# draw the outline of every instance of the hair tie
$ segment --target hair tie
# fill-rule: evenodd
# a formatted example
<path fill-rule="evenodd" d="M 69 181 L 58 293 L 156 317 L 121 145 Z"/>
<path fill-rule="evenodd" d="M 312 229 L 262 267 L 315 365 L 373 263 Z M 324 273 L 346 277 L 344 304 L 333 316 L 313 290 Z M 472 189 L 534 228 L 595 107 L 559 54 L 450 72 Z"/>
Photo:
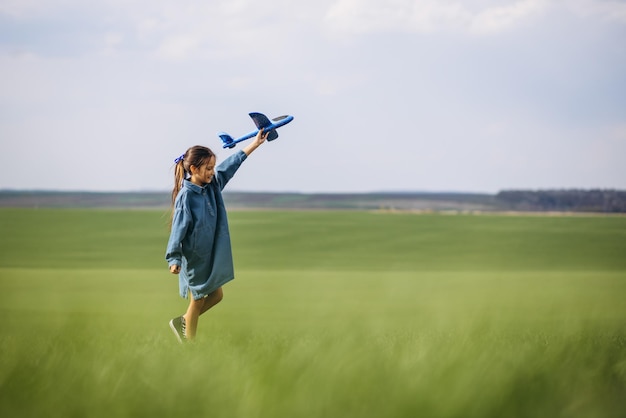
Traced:
<path fill-rule="evenodd" d="M 184 155 L 186 154 L 184 154 L 174 160 L 174 163 L 176 164 L 180 163 L 179 162 L 184 160 Z"/>

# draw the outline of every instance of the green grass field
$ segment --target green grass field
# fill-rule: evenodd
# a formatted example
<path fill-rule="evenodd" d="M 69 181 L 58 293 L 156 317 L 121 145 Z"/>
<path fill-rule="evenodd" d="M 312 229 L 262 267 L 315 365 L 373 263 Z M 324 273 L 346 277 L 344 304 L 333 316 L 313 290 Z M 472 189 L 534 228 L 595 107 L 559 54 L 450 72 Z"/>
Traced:
<path fill-rule="evenodd" d="M 184 311 L 187 303 L 178 296 L 177 277 L 169 274 L 163 256 L 168 235 L 168 215 L 155 211 L 47 210 L 0 209 L 0 417 L 180 417 L 189 415 L 219 417 L 626 417 L 626 217 L 470 216 L 421 215 L 356 212 L 231 212 L 230 219 L 237 278 L 224 287 L 225 301 L 201 318 L 196 343 L 178 345 L 166 323 Z"/>

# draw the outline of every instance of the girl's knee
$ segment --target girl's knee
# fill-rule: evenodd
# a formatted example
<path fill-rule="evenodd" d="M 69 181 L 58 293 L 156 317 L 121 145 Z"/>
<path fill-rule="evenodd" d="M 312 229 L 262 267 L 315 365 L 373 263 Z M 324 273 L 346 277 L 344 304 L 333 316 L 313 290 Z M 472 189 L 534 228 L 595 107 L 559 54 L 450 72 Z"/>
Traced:
<path fill-rule="evenodd" d="M 223 297 L 223 292 L 221 288 L 218 288 L 218 289 L 211 293 L 206 297 L 203 300 L 203 306 L 201 312 L 202 313 L 206 312 L 221 301 Z"/>
<path fill-rule="evenodd" d="M 215 303 L 218 303 L 223 300 L 223 291 L 221 287 L 216 290 L 211 295 L 214 299 Z"/>

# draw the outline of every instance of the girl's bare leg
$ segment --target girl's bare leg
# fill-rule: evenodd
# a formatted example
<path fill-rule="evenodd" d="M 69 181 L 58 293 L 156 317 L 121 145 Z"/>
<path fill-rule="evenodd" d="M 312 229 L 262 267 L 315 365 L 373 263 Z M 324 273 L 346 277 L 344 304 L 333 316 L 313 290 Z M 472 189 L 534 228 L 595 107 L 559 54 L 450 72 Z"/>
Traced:
<path fill-rule="evenodd" d="M 220 302 L 223 298 L 223 292 L 221 287 L 216 290 L 204 298 L 204 304 L 201 310 L 200 315 L 201 315 Z"/>
<path fill-rule="evenodd" d="M 187 340 L 191 340 L 195 338 L 199 316 L 204 303 L 204 299 L 195 300 L 190 296 L 190 300 L 188 308 L 186 312 L 183 316 L 185 320 L 185 335 Z"/>
<path fill-rule="evenodd" d="M 200 316 L 222 300 L 223 296 L 223 292 L 221 288 L 219 288 L 204 298 L 195 300 L 189 295 L 190 302 L 187 311 L 183 316 L 185 319 L 185 333 L 188 340 L 195 339 L 199 315 Z"/>

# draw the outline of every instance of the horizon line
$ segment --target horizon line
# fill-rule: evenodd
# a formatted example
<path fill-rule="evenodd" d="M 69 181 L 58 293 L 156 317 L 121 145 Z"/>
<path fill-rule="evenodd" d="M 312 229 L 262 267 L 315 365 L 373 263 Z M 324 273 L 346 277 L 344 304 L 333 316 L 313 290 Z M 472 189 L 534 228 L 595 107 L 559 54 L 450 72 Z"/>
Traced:
<path fill-rule="evenodd" d="M 472 195 L 496 195 L 502 192 L 528 192 L 583 191 L 587 192 L 594 191 L 603 191 L 626 192 L 626 189 L 594 187 L 595 188 L 577 188 L 573 187 L 567 188 L 511 188 L 501 189 L 496 192 L 462 191 L 454 190 L 439 190 L 435 191 L 419 190 L 383 190 L 361 191 L 270 191 L 234 190 L 224 190 L 224 193 L 268 194 L 289 194 L 312 195 L 368 195 L 376 194 L 397 195 L 420 194 L 428 194 L 432 195 L 441 194 Z M 0 188 L 0 193 L 55 193 L 80 194 L 171 194 L 171 190 L 155 189 L 121 190 L 88 190 L 84 189 L 76 190 L 52 189 Z"/>

